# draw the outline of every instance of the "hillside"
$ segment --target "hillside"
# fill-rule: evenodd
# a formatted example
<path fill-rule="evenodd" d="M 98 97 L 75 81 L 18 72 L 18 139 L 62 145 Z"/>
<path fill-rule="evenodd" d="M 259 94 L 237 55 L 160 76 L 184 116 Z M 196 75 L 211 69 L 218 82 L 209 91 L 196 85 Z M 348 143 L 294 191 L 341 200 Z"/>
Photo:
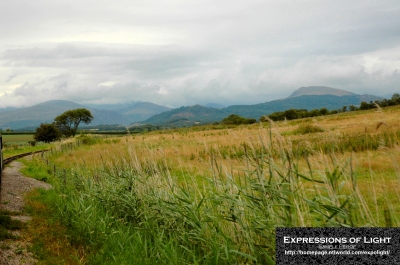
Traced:
<path fill-rule="evenodd" d="M 294 97 L 310 95 L 331 95 L 338 96 L 353 95 L 357 95 L 355 94 L 344 90 L 333 88 L 322 86 L 311 86 L 307 87 L 302 87 L 292 93 L 289 97 Z"/>
<path fill-rule="evenodd" d="M 289 98 L 251 105 L 235 105 L 227 107 L 223 107 L 218 104 L 211 104 L 207 106 L 196 105 L 172 109 L 152 103 L 146 102 L 134 102 L 126 104 L 92 105 L 88 108 L 92 113 L 94 117 L 93 122 L 89 125 L 127 125 L 137 122 L 158 125 L 167 125 L 179 126 L 220 121 L 231 114 L 236 114 L 248 118 L 253 118 L 258 119 L 264 115 L 268 115 L 274 112 L 283 111 L 294 108 L 311 110 L 315 109 L 326 108 L 329 110 L 340 109 L 344 106 L 354 105 L 357 106 L 363 101 L 368 102 L 376 100 L 381 98 L 369 95 L 359 95 L 343 90 L 327 87 L 319 86 L 317 87 L 304 87 L 297 89 Z M 87 107 L 70 101 L 60 100 L 52 100 L 26 108 L 4 111 L 0 112 L 0 128 L 6 129 L 35 128 L 41 123 L 52 122 L 54 118 L 67 110 Z M 101 109 L 102 106 L 107 109 Z"/>
<path fill-rule="evenodd" d="M 120 103 L 116 104 L 84 104 L 89 109 L 99 109 L 104 110 L 115 111 L 121 114 L 128 120 L 128 124 L 147 119 L 154 115 L 170 110 L 170 108 L 152 103 L 148 102 L 133 101 L 135 102 Z"/>
<path fill-rule="evenodd" d="M 141 123 L 158 124 L 172 124 L 176 125 L 189 124 L 187 125 L 194 124 L 195 122 L 208 123 L 218 121 L 224 118 L 230 114 L 224 109 L 219 109 L 201 106 L 202 105 L 193 105 L 195 106 L 182 107 L 165 112 L 155 115 Z"/>
<path fill-rule="evenodd" d="M 0 112 L 0 128 L 7 129 L 5 128 L 16 129 L 27 127 L 32 127 L 34 128 L 40 125 L 40 123 L 53 122 L 55 117 L 70 109 L 85 108 L 84 106 L 70 101 L 60 100 L 52 100 L 29 107 L 4 112 Z M 91 125 L 104 124 L 127 124 L 128 122 L 123 115 L 114 111 L 109 111 L 93 109 L 90 109 L 94 118 Z"/>
<path fill-rule="evenodd" d="M 268 115 L 274 112 L 287 110 L 291 108 L 312 110 L 315 109 L 326 108 L 329 110 L 339 109 L 344 106 L 355 105 L 359 105 L 363 101 L 369 102 L 380 98 L 375 96 L 365 95 L 355 95 L 333 96 L 335 95 L 307 95 L 299 96 L 252 105 L 235 105 L 220 109 L 210 108 L 197 105 L 188 107 L 183 107 L 156 115 L 144 121 L 143 123 L 158 124 L 167 124 L 176 122 L 178 119 L 185 120 L 190 124 L 194 122 L 207 123 L 219 121 L 231 114 L 237 114 L 244 117 L 258 119 L 264 115 Z"/>
<path fill-rule="evenodd" d="M 154 115 L 170 110 L 170 108 L 152 103 L 148 102 L 138 102 L 120 109 L 115 110 L 123 115 L 129 120 L 129 124 L 137 121 L 141 121 L 149 118 Z"/>
<path fill-rule="evenodd" d="M 225 106 L 221 104 L 217 103 L 209 103 L 203 106 L 208 107 L 220 109 L 225 108 Z"/>

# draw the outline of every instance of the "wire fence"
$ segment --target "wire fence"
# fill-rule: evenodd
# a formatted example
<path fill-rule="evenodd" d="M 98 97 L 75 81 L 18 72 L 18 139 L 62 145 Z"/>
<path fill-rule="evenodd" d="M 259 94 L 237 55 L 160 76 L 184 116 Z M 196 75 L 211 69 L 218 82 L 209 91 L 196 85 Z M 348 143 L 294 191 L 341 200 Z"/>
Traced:
<path fill-rule="evenodd" d="M 1 187 L 2 174 L 3 166 L 3 144 L 2 135 L 0 135 L 0 189 Z"/>

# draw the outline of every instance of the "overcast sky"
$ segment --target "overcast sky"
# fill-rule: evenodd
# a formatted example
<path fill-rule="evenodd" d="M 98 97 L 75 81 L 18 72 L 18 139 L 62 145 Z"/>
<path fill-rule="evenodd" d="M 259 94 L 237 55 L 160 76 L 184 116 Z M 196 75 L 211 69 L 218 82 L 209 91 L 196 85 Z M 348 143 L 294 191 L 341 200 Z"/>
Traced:
<path fill-rule="evenodd" d="M 385 96 L 400 92 L 400 1 L 338 0 L 333 1 L 281 0 L 204 0 L 200 1 L 178 0 L 106 0 L 14 0 L 0 2 L 0 108 L 15 106 L 28 106 L 54 99 L 70 100 L 79 103 L 121 103 L 135 101 L 147 101 L 171 107 L 217 102 L 224 105 L 261 103 L 288 96 L 302 86 L 329 86 L 360 94 L 369 94 Z"/>

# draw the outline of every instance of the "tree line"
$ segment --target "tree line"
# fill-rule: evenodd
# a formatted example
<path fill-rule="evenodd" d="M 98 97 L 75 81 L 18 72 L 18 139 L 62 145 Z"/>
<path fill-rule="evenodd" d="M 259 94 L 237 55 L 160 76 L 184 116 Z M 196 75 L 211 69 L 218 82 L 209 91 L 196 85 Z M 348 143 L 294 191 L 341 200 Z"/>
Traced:
<path fill-rule="evenodd" d="M 387 99 L 371 101 L 369 103 L 362 101 L 359 107 L 352 105 L 348 107 L 344 105 L 341 109 L 329 111 L 327 108 L 316 109 L 309 111 L 305 109 L 290 109 L 285 111 L 279 112 L 275 112 L 267 116 L 259 117 L 261 122 L 267 121 L 268 118 L 274 121 L 289 120 L 319 116 L 321 116 L 340 113 L 341 112 L 353 111 L 373 109 L 375 108 L 391 106 L 400 105 L 400 95 L 396 93 L 390 98 L 392 99 Z"/>

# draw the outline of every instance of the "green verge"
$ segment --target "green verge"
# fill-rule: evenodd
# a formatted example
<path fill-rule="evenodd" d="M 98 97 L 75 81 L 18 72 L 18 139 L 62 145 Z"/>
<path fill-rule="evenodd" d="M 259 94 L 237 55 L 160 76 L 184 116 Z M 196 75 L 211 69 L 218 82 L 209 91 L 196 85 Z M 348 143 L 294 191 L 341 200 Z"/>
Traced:
<path fill-rule="evenodd" d="M 32 244 L 29 250 L 33 253 L 39 264 L 43 265 L 64 264 L 86 264 L 85 257 L 88 252 L 83 246 L 70 243 L 68 231 L 65 226 L 62 225 L 62 221 L 58 212 L 58 206 L 57 202 L 61 199 L 59 193 L 54 189 L 47 190 L 43 189 L 36 189 L 29 193 L 25 198 L 26 205 L 24 210 L 33 218 L 24 231 Z M 22 160 L 25 166 L 22 170 L 23 174 L 39 180 L 45 181 L 57 186 L 57 181 L 53 176 L 46 168 L 43 163 L 39 163 L 37 159 L 29 160 Z"/>

